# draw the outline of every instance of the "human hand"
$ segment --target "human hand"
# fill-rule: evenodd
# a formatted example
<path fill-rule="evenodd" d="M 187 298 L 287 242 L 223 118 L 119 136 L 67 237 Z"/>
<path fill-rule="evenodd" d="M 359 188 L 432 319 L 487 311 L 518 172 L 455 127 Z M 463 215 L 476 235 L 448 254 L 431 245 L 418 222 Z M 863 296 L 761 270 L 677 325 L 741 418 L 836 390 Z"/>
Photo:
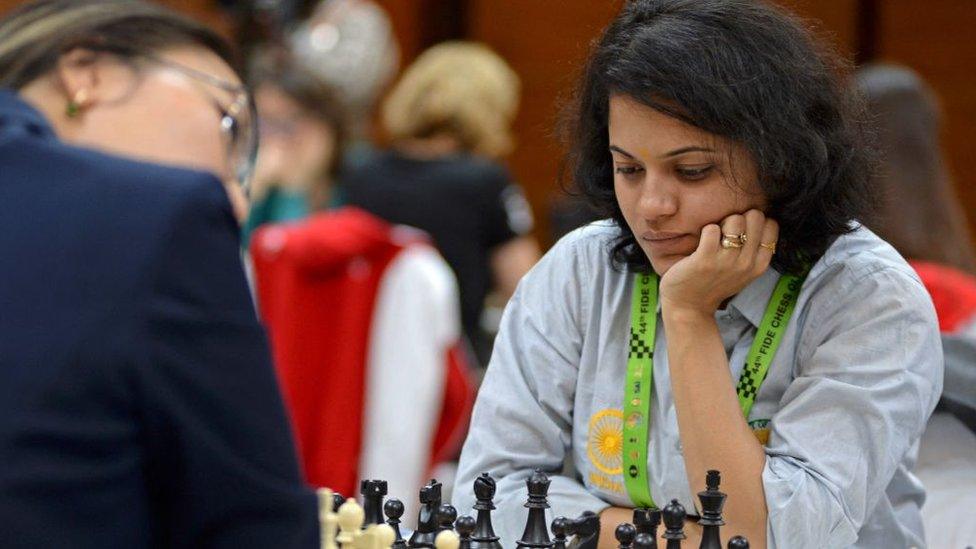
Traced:
<path fill-rule="evenodd" d="M 755 208 L 743 214 L 730 215 L 717 224 L 710 224 L 703 227 L 697 249 L 693 253 L 674 264 L 663 276 L 660 283 L 660 297 L 663 311 L 684 310 L 711 316 L 725 300 L 735 295 L 768 269 L 774 252 L 779 232 L 778 223 Z"/>

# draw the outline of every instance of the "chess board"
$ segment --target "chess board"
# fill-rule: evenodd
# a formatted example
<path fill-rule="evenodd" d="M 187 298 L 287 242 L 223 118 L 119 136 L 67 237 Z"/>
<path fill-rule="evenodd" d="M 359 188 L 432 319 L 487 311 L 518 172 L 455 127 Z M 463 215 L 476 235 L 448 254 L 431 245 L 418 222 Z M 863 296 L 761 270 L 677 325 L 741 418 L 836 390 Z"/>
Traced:
<path fill-rule="evenodd" d="M 597 549 L 601 530 L 600 516 L 589 511 L 576 518 L 556 517 L 550 524 L 546 523 L 545 510 L 549 508 L 547 498 L 550 480 L 543 471 L 535 471 L 527 480 L 526 522 L 523 534 L 519 540 L 501 540 L 494 532 L 490 515 L 494 509 L 495 481 L 487 472 L 475 479 L 473 488 L 477 501 L 473 509 L 477 516 L 458 516 L 456 509 L 442 501 L 442 485 L 433 479 L 420 490 L 417 529 L 406 533 L 400 527 L 405 505 L 400 500 L 387 497 L 387 482 L 380 480 L 362 480 L 360 487 L 361 503 L 324 489 L 318 491 L 322 549 L 354 548 L 359 549 L 428 548 L 439 549 L 501 549 L 514 546 L 519 549 Z M 676 499 L 663 508 L 635 508 L 632 522 L 618 525 L 613 533 L 620 549 L 657 549 L 659 545 L 659 527 L 664 526 L 662 537 L 667 549 L 683 548 L 686 511 Z M 721 477 L 719 471 L 708 471 L 706 489 L 698 494 L 702 511 L 699 523 L 703 528 L 700 549 L 722 549 L 720 529 L 724 524 L 722 513 L 726 497 L 720 490 Z M 742 536 L 733 536 L 727 543 L 727 549 L 748 549 L 750 543 Z"/>

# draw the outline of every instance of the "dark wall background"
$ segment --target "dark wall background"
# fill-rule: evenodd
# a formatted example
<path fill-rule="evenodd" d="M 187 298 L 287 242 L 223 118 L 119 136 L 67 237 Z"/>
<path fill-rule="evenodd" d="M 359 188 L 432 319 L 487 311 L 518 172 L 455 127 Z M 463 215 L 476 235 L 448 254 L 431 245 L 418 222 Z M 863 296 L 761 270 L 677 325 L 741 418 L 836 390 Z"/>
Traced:
<path fill-rule="evenodd" d="M 406 64 L 428 46 L 444 39 L 463 38 L 484 41 L 506 58 L 520 75 L 523 83 L 522 106 L 515 126 L 519 147 L 508 160 L 516 176 L 525 187 L 539 221 L 538 236 L 547 245 L 549 230 L 546 214 L 551 200 L 560 192 L 557 181 L 561 151 L 553 132 L 559 103 L 568 93 L 587 46 L 620 7 L 622 0 L 379 0 L 390 12 Z M 960 198 L 970 214 L 970 224 L 976 234 L 976 39 L 976 0 L 778 0 L 809 21 L 847 57 L 856 62 L 883 60 L 907 64 L 920 72 L 942 98 L 946 121 L 944 144 Z M 166 0 L 162 2 L 201 19 L 230 35 L 233 24 L 215 0 Z M 0 13 L 21 2 L 12 0 L 0 0 Z"/>

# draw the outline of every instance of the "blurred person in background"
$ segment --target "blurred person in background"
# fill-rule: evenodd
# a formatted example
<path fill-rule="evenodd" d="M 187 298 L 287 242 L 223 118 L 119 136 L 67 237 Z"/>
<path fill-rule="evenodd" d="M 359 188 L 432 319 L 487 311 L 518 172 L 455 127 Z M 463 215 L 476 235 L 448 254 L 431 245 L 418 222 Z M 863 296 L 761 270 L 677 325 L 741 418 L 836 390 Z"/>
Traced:
<path fill-rule="evenodd" d="M 881 63 L 860 68 L 854 82 L 864 97 L 875 128 L 882 161 L 874 178 L 884 197 L 881 214 L 873 229 L 908 259 L 933 299 L 940 326 L 945 363 L 943 394 L 922 439 L 916 472 L 927 488 L 927 498 L 921 512 L 930 547 L 964 547 L 976 538 L 976 527 L 966 514 L 976 503 L 976 383 L 976 283 L 973 245 L 963 210 L 956 195 L 939 139 L 942 123 L 939 102 L 930 87 L 911 68 Z"/>
<path fill-rule="evenodd" d="M 872 228 L 910 261 L 933 298 L 942 331 L 946 362 L 946 378 L 941 407 L 952 409 L 976 431 L 976 343 L 976 261 L 965 215 L 955 194 L 940 143 L 941 117 L 937 99 L 927 84 L 912 70 L 902 66 L 878 64 L 864 67 L 856 74 L 856 84 L 866 101 L 870 117 L 876 126 L 876 136 L 883 162 L 874 176 L 885 198 L 877 226 Z"/>
<path fill-rule="evenodd" d="M 225 11 L 234 24 L 236 40 L 247 58 L 272 53 L 271 57 L 285 57 L 327 83 L 334 96 L 343 104 L 348 141 L 342 164 L 367 161 L 373 151 L 374 123 L 377 102 L 397 73 L 400 54 L 390 15 L 381 3 L 371 0 L 219 0 Z"/>
<path fill-rule="evenodd" d="M 400 55 L 399 48 L 389 15 L 381 4 L 373 0 L 323 0 L 316 2 L 292 0 L 292 4 L 299 3 L 306 4 L 297 14 L 310 13 L 308 17 L 285 26 L 283 42 L 298 62 L 328 83 L 334 89 L 346 112 L 349 144 L 343 163 L 352 164 L 368 161 L 372 150 L 374 112 L 379 99 L 397 73 Z"/>
<path fill-rule="evenodd" d="M 511 296 L 520 278 L 539 260 L 539 248 L 530 234 L 533 226 L 532 214 L 520 187 L 513 183 L 510 173 L 498 160 L 512 149 L 511 125 L 518 106 L 519 78 L 501 58 L 482 44 L 450 42 L 435 46 L 420 56 L 405 72 L 384 104 L 381 120 L 392 141 L 392 149 L 375 155 L 369 162 L 351 167 L 343 175 L 344 194 L 349 204 L 359 206 L 391 222 L 417 227 L 429 233 L 457 276 L 460 289 L 464 330 L 482 364 L 487 364 L 491 344 L 479 324 L 487 295 L 493 290 L 503 303 Z"/>
<path fill-rule="evenodd" d="M 259 118 L 260 147 L 251 193 L 252 205 L 245 229 L 244 241 L 246 245 L 252 232 L 262 224 L 303 219 L 312 212 L 342 202 L 334 191 L 334 182 L 342 156 L 346 137 L 345 114 L 330 88 L 315 75 L 294 64 L 287 63 L 276 69 L 269 66 L 258 68 L 252 80 Z"/>
<path fill-rule="evenodd" d="M 253 107 L 228 46 L 210 30 L 148 3 L 126 0 L 48 0 L 26 4 L 0 21 L 0 255 L 6 265 L 0 272 L 0 524 L 4 548 L 317 547 L 316 497 L 303 485 L 292 438 L 262 329 L 257 322 L 240 261 L 238 221 L 245 207 L 241 185 L 249 177 L 255 149 Z"/>
<path fill-rule="evenodd" d="M 351 496 L 357 492 L 359 478 L 386 478 L 391 494 L 415 494 L 433 468 L 457 454 L 474 397 L 467 376 L 469 361 L 462 345 L 457 284 L 449 267 L 420 231 L 388 223 L 357 208 L 344 208 L 333 183 L 345 148 L 345 114 L 332 90 L 317 76 L 272 50 L 267 58 L 260 57 L 253 77 L 261 140 L 252 192 L 254 202 L 247 228 L 260 312 L 270 336 L 275 364 L 298 441 L 306 479 L 315 486 L 325 486 Z M 414 498 L 405 498 L 406 521 L 413 521 Z"/>

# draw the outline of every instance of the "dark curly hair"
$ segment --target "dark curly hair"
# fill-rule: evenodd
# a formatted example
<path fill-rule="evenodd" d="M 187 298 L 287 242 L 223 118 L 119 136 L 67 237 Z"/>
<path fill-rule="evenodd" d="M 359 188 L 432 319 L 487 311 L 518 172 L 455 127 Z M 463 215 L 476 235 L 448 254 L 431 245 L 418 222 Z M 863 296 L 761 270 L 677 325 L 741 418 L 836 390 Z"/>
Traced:
<path fill-rule="evenodd" d="M 613 264 L 644 273 L 652 267 L 624 219 L 615 195 L 608 132 L 609 96 L 619 93 L 693 126 L 744 145 L 757 166 L 759 184 L 768 204 L 766 214 L 780 222 L 780 241 L 772 266 L 781 272 L 797 273 L 818 259 L 839 235 L 852 231 L 852 220 L 864 221 L 873 215 L 873 197 L 869 178 L 874 155 L 864 138 L 860 103 L 842 80 L 849 70 L 836 54 L 818 42 L 798 19 L 784 11 L 758 0 L 635 0 L 629 1 L 592 49 L 572 102 L 563 113 L 563 131 L 569 146 L 565 164 L 576 188 L 599 214 L 614 219 L 621 232 L 610 251 Z"/>

